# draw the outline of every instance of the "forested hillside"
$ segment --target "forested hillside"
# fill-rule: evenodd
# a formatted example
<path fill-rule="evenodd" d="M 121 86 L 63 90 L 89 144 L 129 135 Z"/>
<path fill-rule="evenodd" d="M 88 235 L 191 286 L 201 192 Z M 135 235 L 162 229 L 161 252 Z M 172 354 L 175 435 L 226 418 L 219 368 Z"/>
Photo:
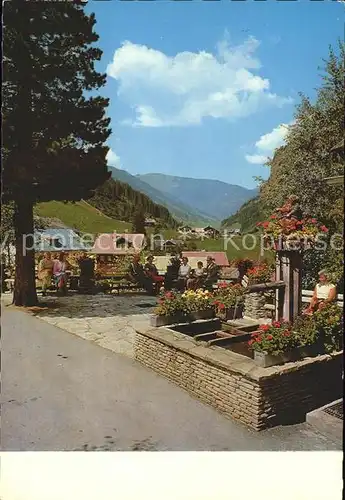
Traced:
<path fill-rule="evenodd" d="M 332 149 L 344 140 L 344 78 L 345 74 L 344 67 L 345 47 L 343 42 L 339 42 L 339 49 L 337 53 L 331 49 L 323 71 L 321 75 L 322 83 L 318 91 L 315 103 L 311 102 L 308 97 L 303 96 L 295 114 L 295 123 L 290 128 L 285 145 L 277 150 L 269 164 L 271 171 L 270 179 L 262 185 L 260 192 L 260 199 L 263 205 L 270 210 L 282 205 L 287 196 L 291 194 L 297 195 L 303 212 L 321 220 L 330 228 L 339 229 L 342 224 L 341 210 L 343 203 L 343 193 L 342 186 L 329 186 L 323 179 L 331 176 L 344 175 L 344 165 L 339 155 L 333 153 Z"/>
<path fill-rule="evenodd" d="M 165 206 L 173 217 L 181 221 L 187 222 L 191 225 L 201 226 L 211 224 L 215 225 L 217 221 L 212 217 L 199 210 L 191 204 L 184 203 L 175 197 L 157 189 L 140 179 L 140 176 L 131 175 L 128 171 L 110 166 L 113 179 L 130 185 L 133 189 L 146 195 L 154 202 L 159 205 Z"/>
<path fill-rule="evenodd" d="M 344 218 L 344 185 L 330 185 L 324 180 L 330 177 L 344 175 L 344 104 L 345 100 L 344 77 L 345 46 L 343 42 L 339 42 L 337 51 L 330 49 L 329 56 L 321 71 L 321 84 L 317 92 L 317 98 L 313 104 L 308 97 L 302 95 L 300 104 L 296 108 L 294 123 L 289 129 L 284 146 L 277 149 L 268 164 L 270 171 L 270 178 L 261 185 L 259 197 L 244 204 L 235 215 L 223 221 L 223 225 L 228 226 L 235 222 L 242 222 L 244 230 L 249 230 L 266 217 L 277 207 L 282 206 L 287 197 L 292 194 L 298 196 L 300 206 L 304 215 L 314 217 L 329 228 L 329 235 L 339 234 L 337 242 L 332 245 L 328 244 L 326 250 L 315 250 L 308 252 L 304 259 L 306 266 L 312 269 L 310 284 L 315 283 L 317 272 L 322 267 L 326 267 L 333 272 L 335 281 L 342 274 L 343 254 L 341 249 Z"/>
<path fill-rule="evenodd" d="M 242 232 L 249 232 L 253 231 L 256 227 L 256 223 L 263 220 L 265 217 L 265 215 L 260 202 L 260 198 L 258 197 L 248 201 L 234 214 L 226 219 L 222 221 L 222 228 L 230 228 L 235 225 L 241 228 Z"/>
<path fill-rule="evenodd" d="M 142 193 L 135 190 L 127 184 L 110 178 L 106 183 L 99 187 L 95 192 L 94 196 L 88 200 L 88 203 L 104 213 L 106 215 L 114 219 L 125 221 L 131 221 L 135 213 L 141 212 L 145 216 L 154 218 L 158 220 L 160 225 L 171 228 L 176 227 L 177 223 L 166 207 L 154 203 L 149 197 Z"/>

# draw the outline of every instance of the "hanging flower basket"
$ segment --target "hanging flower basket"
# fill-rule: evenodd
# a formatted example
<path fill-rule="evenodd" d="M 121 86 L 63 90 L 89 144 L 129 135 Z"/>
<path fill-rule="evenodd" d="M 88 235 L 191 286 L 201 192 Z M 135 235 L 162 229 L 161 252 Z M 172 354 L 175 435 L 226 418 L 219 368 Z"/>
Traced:
<path fill-rule="evenodd" d="M 315 244 L 316 240 L 310 237 L 302 236 L 297 236 L 293 235 L 287 236 L 282 236 L 281 238 L 274 240 L 274 250 L 277 251 L 298 251 L 298 252 L 307 250 L 312 248 Z"/>
<path fill-rule="evenodd" d="M 320 223 L 315 218 L 307 217 L 303 218 L 300 210 L 294 210 L 291 199 L 282 207 L 277 209 L 270 217 L 267 221 L 257 223 L 257 226 L 262 228 L 265 244 L 269 247 L 276 251 L 303 251 L 312 248 L 318 239 L 320 235 L 328 232 L 328 228 Z"/>

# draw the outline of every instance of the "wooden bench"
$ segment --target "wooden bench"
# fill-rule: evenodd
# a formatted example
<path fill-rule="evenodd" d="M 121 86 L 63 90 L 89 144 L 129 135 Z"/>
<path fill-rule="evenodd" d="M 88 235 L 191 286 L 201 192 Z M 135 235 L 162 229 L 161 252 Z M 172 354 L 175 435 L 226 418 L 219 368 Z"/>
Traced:
<path fill-rule="evenodd" d="M 314 292 L 311 290 L 302 290 L 302 304 L 306 304 L 310 303 L 312 297 Z M 343 308 L 343 294 L 339 294 L 338 293 L 336 302 L 339 307 Z M 264 309 L 274 311 L 275 309 L 275 305 L 273 304 L 265 304 Z"/>
<path fill-rule="evenodd" d="M 310 303 L 314 292 L 311 290 L 302 290 L 302 303 Z M 338 294 L 337 297 L 336 302 L 339 307 L 343 308 L 343 294 Z"/>
<path fill-rule="evenodd" d="M 119 295 L 121 291 L 145 291 L 139 284 L 133 283 L 126 279 L 124 275 L 117 275 L 115 276 L 107 275 L 98 276 L 96 283 L 97 286 L 97 281 L 104 281 L 108 282 L 109 286 L 109 291 L 117 293 Z"/>
<path fill-rule="evenodd" d="M 144 289 L 138 284 L 130 282 L 121 282 L 117 283 L 112 283 L 111 285 L 111 289 L 112 293 L 114 291 L 119 295 L 121 290 L 122 291 L 126 290 L 129 291 L 144 291 Z"/>

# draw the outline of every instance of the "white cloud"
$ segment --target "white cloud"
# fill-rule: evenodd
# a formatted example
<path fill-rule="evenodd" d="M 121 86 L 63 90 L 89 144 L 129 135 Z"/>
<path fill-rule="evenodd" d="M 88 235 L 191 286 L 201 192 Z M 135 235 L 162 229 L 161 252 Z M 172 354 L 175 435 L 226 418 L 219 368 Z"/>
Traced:
<path fill-rule="evenodd" d="M 247 116 L 268 105 L 281 106 L 292 100 L 289 98 L 281 97 L 270 91 L 270 83 L 268 79 L 256 74 L 261 67 L 260 60 L 254 55 L 260 43 L 251 36 L 241 45 L 231 46 L 226 40 L 218 44 L 216 54 L 205 52 L 181 52 L 173 56 L 169 56 L 158 50 L 126 41 L 114 53 L 113 60 L 107 67 L 107 74 L 118 81 L 119 86 L 118 95 L 134 110 L 136 118 L 133 125 L 148 127 L 176 126 L 200 124 L 205 117 L 234 119 Z"/>
<path fill-rule="evenodd" d="M 264 164 L 268 161 L 269 157 L 273 155 L 275 149 L 283 145 L 289 129 L 289 126 L 293 124 L 292 122 L 288 124 L 282 124 L 276 127 L 270 132 L 261 136 L 259 140 L 255 144 L 256 152 L 252 155 L 245 155 L 245 159 L 252 164 Z"/>
<path fill-rule="evenodd" d="M 121 164 L 120 163 L 120 157 L 111 149 L 109 149 L 108 154 L 107 152 L 106 158 L 108 165 L 120 168 Z"/>
<path fill-rule="evenodd" d="M 267 157 L 262 155 L 245 155 L 246 161 L 252 164 L 259 164 L 261 165 L 267 162 Z"/>
<path fill-rule="evenodd" d="M 272 130 L 271 132 L 261 136 L 259 140 L 255 144 L 256 148 L 261 151 L 266 151 L 271 152 L 275 149 L 283 144 L 288 131 L 289 124 L 281 124 Z"/>

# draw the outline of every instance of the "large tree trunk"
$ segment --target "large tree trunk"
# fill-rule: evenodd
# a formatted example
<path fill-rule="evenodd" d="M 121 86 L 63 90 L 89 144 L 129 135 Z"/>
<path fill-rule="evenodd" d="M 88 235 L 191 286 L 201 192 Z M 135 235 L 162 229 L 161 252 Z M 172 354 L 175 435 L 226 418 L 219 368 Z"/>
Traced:
<path fill-rule="evenodd" d="M 15 230 L 15 244 L 16 248 L 15 265 L 15 279 L 13 301 L 13 305 L 20 306 L 30 307 L 38 304 L 35 279 L 35 256 L 33 246 L 34 230 L 33 207 L 32 201 L 24 200 L 26 201 L 16 201 L 15 206 L 14 222 Z"/>

